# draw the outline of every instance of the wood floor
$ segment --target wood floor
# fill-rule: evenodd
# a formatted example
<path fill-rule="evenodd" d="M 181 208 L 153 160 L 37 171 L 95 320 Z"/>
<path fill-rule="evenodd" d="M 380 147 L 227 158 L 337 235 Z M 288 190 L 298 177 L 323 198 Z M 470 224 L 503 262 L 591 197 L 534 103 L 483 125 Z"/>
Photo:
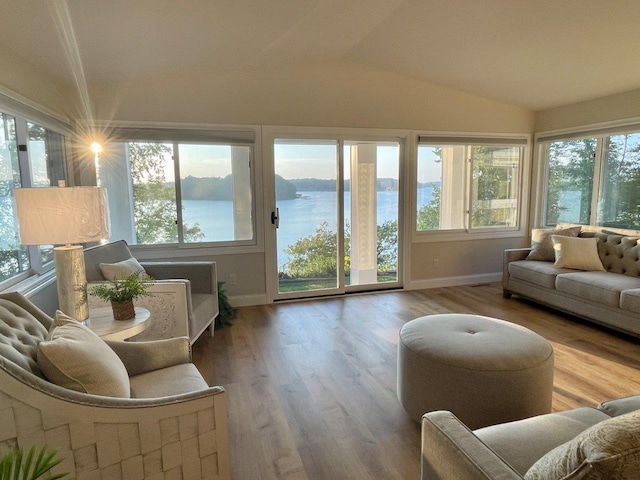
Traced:
<path fill-rule="evenodd" d="M 420 433 L 419 425 L 408 419 L 396 397 L 396 354 L 398 331 L 409 320 L 426 314 L 457 312 L 487 315 L 523 325 L 539 333 L 552 342 L 555 350 L 554 411 L 594 405 L 603 400 L 640 393 L 640 341 L 518 299 L 503 300 L 499 284 L 381 293 L 263 306 L 241 308 L 233 326 L 217 331 L 214 338 L 201 338 L 194 346 L 194 361 L 211 384 L 224 386 L 228 392 L 231 471 L 233 480 L 290 479 L 419 479 Z"/>

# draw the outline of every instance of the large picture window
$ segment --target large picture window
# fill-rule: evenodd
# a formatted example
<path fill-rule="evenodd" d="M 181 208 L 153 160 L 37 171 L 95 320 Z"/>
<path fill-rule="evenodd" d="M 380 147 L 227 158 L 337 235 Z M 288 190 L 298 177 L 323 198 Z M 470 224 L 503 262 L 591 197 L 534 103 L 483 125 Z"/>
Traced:
<path fill-rule="evenodd" d="M 195 245 L 206 243 L 223 244 L 249 244 L 255 242 L 253 181 L 251 170 L 253 147 L 253 134 L 226 142 L 212 133 L 212 140 L 203 132 L 165 132 L 137 130 L 137 137 L 125 142 L 110 142 L 99 160 L 100 183 L 108 189 L 111 212 L 118 212 L 118 218 L 112 218 L 112 238 L 124 238 L 131 244 L 149 245 L 168 244 Z M 171 136 L 197 137 L 197 142 L 190 138 L 174 140 Z M 165 138 L 161 141 L 152 141 L 156 138 Z"/>
<path fill-rule="evenodd" d="M 417 195 L 416 230 L 420 232 L 437 231 L 458 231 L 515 229 L 519 226 L 521 170 L 526 140 L 515 140 L 510 144 L 505 141 L 479 139 L 477 143 L 445 143 L 440 139 L 421 137 L 417 156 Z"/>
<path fill-rule="evenodd" d="M 559 223 L 570 223 L 640 230 L 640 133 L 627 133 L 579 138 L 557 139 L 543 143 L 542 151 L 546 162 L 545 218 L 543 223 L 547 225 L 555 225 Z"/>

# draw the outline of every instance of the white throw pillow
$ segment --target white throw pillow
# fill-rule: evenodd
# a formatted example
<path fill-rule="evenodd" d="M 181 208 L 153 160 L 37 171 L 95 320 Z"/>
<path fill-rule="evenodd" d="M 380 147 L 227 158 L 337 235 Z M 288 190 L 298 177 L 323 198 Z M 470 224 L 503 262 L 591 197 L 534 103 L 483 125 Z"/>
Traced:
<path fill-rule="evenodd" d="M 598 255 L 597 245 L 598 238 L 577 238 L 554 235 L 552 237 L 555 259 L 554 268 L 567 268 L 591 271 L 606 271 Z"/>
<path fill-rule="evenodd" d="M 597 480 L 612 479 L 625 480 L 638 479 L 640 475 L 640 410 L 631 413 L 612 418 L 596 424 L 569 441 L 555 448 L 540 459 L 529 469 L 524 478 L 528 480 L 588 480 Z"/>
<path fill-rule="evenodd" d="M 49 332 L 51 332 L 57 327 L 68 324 L 73 324 L 82 323 L 75 319 L 59 310 L 56 310 L 54 320 L 49 328 Z"/>
<path fill-rule="evenodd" d="M 38 364 L 44 374 L 51 382 L 63 387 L 73 390 L 91 394 L 115 397 L 130 398 L 130 385 L 128 373 L 124 365 L 118 356 L 104 341 L 88 328 L 77 322 L 69 322 L 52 329 L 47 338 L 39 343 L 37 357 Z"/>
<path fill-rule="evenodd" d="M 122 279 L 140 271 L 142 274 L 146 274 L 145 270 L 135 258 L 131 257 L 130 259 L 115 263 L 100 263 L 99 266 L 104 278 L 111 281 Z"/>

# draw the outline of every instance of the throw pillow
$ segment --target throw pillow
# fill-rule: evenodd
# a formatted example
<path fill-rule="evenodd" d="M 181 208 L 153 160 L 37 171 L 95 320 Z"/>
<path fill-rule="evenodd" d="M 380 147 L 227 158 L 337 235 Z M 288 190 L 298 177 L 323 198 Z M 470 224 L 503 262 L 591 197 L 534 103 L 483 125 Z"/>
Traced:
<path fill-rule="evenodd" d="M 554 235 L 553 234 L 552 239 L 555 252 L 555 259 L 554 268 L 567 268 L 592 271 L 605 271 L 598 254 L 597 246 L 598 238 L 576 238 Z"/>
<path fill-rule="evenodd" d="M 99 337 L 88 328 L 77 322 L 70 322 L 54 328 L 49 334 L 47 338 L 39 343 L 37 357 L 38 364 L 45 376 L 53 383 L 69 389 L 91 394 L 115 397 L 130 398 L 130 386 L 128 373 L 123 363 L 113 350 Z"/>
<path fill-rule="evenodd" d="M 525 480 L 547 480 L 554 479 L 573 480 L 638 479 L 640 470 L 640 410 L 631 413 L 612 418 L 599 423 L 586 430 L 571 440 L 553 449 L 534 464 L 525 475 Z"/>
<path fill-rule="evenodd" d="M 59 310 L 56 310 L 54 320 L 49 328 L 49 332 L 51 332 L 57 327 L 68 324 L 75 324 L 80 323 L 75 319 Z"/>
<path fill-rule="evenodd" d="M 576 237 L 580 234 L 581 226 L 562 229 L 532 229 L 532 243 L 531 250 L 526 259 L 528 260 L 551 261 L 555 261 L 555 255 L 551 235 L 559 235 L 572 237 Z"/>
<path fill-rule="evenodd" d="M 100 263 L 99 267 L 105 279 L 111 281 L 125 278 L 135 273 L 140 272 L 144 274 L 146 273 L 144 269 L 135 258 L 131 257 L 129 259 L 115 263 Z"/>

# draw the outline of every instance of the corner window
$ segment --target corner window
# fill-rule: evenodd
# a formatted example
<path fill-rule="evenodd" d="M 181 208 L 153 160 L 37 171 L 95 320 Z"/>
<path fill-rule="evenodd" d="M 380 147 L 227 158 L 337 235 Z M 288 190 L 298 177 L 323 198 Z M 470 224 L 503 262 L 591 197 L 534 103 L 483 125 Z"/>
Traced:
<path fill-rule="evenodd" d="M 19 117 L 0 112 L 0 284 L 6 285 L 13 283 L 34 272 L 40 272 L 53 265 L 53 246 L 38 246 L 28 247 L 19 244 L 18 223 L 15 208 L 14 189 L 24 187 L 46 187 L 58 184 L 58 180 L 66 180 L 65 167 L 64 136 L 58 133 Z M 19 144 L 27 148 L 18 148 Z"/>
<path fill-rule="evenodd" d="M 640 230 L 640 133 L 633 132 L 619 134 L 561 139 L 545 142 L 539 139 L 543 144 L 542 151 L 545 159 L 546 171 L 545 212 L 544 225 L 554 225 L 561 223 L 570 223 L 636 230 Z"/>
<path fill-rule="evenodd" d="M 100 182 L 109 192 L 110 210 L 120 215 L 111 214 L 112 238 L 122 238 L 131 244 L 149 245 L 168 244 L 190 245 L 213 244 L 238 245 L 255 243 L 253 178 L 251 168 L 253 152 L 253 132 L 247 132 L 244 141 L 225 142 L 210 132 L 192 132 L 190 136 L 197 136 L 198 140 L 173 140 L 153 141 L 132 139 L 125 142 L 110 142 L 100 158 Z M 186 132 L 153 132 L 145 135 L 141 129 L 136 136 L 170 138 Z M 208 143 L 208 136 L 214 137 Z"/>
<path fill-rule="evenodd" d="M 475 144 L 441 143 L 427 137 L 421 137 L 418 148 L 416 196 L 417 200 L 416 221 L 417 232 L 442 231 L 451 231 L 510 230 L 517 229 L 519 225 L 521 170 L 526 140 L 517 139 L 511 144 L 503 144 L 495 145 L 481 139 Z"/>

